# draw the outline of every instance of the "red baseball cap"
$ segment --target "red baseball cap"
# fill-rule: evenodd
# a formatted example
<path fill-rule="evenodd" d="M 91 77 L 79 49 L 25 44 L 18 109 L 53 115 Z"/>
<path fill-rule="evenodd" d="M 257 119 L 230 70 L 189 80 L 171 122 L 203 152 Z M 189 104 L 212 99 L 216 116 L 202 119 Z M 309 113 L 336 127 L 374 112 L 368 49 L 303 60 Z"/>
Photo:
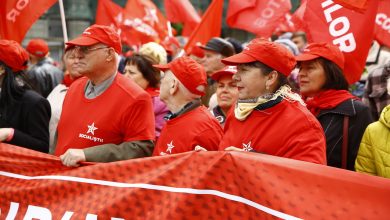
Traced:
<path fill-rule="evenodd" d="M 101 43 L 113 48 L 119 54 L 121 54 L 122 50 L 121 40 L 119 34 L 111 27 L 102 25 L 98 25 L 94 24 L 86 29 L 85 30 L 81 35 L 74 39 L 66 43 L 67 45 L 80 46 L 90 46 L 96 44 Z"/>
<path fill-rule="evenodd" d="M 344 56 L 343 54 L 338 47 L 332 44 L 323 42 L 321 43 L 312 43 L 308 45 L 307 46 L 301 54 L 296 57 L 297 62 L 298 61 L 307 61 L 315 59 L 321 57 L 333 62 L 343 70 L 344 68 Z"/>
<path fill-rule="evenodd" d="M 207 84 L 206 77 L 206 73 L 203 67 L 195 61 L 187 56 L 183 56 L 178 58 L 167 64 L 157 65 L 152 65 L 162 71 L 171 70 L 176 77 L 191 93 L 203 96 L 205 93 Z"/>
<path fill-rule="evenodd" d="M 231 77 L 235 74 L 237 73 L 237 67 L 235 66 L 225 66 L 224 68 L 218 71 L 217 71 L 212 75 L 211 76 L 212 79 L 216 81 L 219 81 L 221 77 L 225 76 L 229 76 Z"/>
<path fill-rule="evenodd" d="M 221 60 L 224 64 L 229 65 L 236 65 L 258 61 L 285 75 L 286 76 L 290 75 L 291 71 L 296 67 L 296 61 L 294 56 L 287 48 L 282 45 L 262 39 L 257 38 L 251 41 L 244 49 L 241 53 L 231 56 Z"/>
<path fill-rule="evenodd" d="M 0 39 L 0 61 L 4 63 L 9 67 L 15 72 L 23 70 L 27 68 L 27 64 L 28 62 L 29 56 L 27 52 L 20 44 L 15 41 L 11 40 L 6 40 L 2 39 L 1 41 Z"/>
<path fill-rule="evenodd" d="M 26 49 L 29 53 L 38 57 L 43 57 L 47 55 L 49 51 L 49 48 L 47 42 L 42 39 L 34 39 L 30 40 L 26 48 Z"/>

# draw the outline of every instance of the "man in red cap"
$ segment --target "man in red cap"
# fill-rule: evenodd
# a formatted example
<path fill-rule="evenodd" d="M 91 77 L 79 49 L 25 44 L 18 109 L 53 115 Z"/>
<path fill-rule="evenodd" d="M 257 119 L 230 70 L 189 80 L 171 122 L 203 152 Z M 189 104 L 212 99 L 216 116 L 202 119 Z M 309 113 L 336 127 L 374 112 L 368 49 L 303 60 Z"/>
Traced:
<path fill-rule="evenodd" d="M 63 78 L 63 72 L 55 66 L 53 64 L 49 57 L 49 48 L 46 42 L 42 39 L 33 39 L 29 41 L 26 49 L 29 54 L 29 60 L 30 66 L 27 75 L 29 79 L 34 90 L 46 98 L 50 93 L 58 84 L 62 82 Z"/>
<path fill-rule="evenodd" d="M 251 41 L 241 53 L 221 60 L 227 65 L 235 65 L 239 69 L 233 77 L 239 90 L 238 100 L 234 110 L 228 116 L 225 126 L 225 133 L 219 146 L 219 150 L 253 151 L 278 156 L 322 164 L 326 164 L 326 145 L 323 131 L 318 121 L 306 108 L 300 96 L 292 92 L 287 83 L 287 78 L 297 63 L 293 55 L 287 48 L 279 44 L 260 39 L 256 39 Z"/>
<path fill-rule="evenodd" d="M 132 81 L 117 73 L 119 54 L 121 50 L 121 43 L 119 35 L 109 26 L 93 25 L 84 31 L 82 35 L 71 41 L 67 42 L 68 46 L 75 47 L 74 55 L 73 68 L 85 77 L 74 82 L 67 92 L 63 105 L 63 109 L 58 126 L 58 140 L 55 155 L 59 156 L 64 165 L 71 166 L 78 166 L 78 162 L 87 161 L 107 162 L 149 156 L 153 153 L 154 142 L 154 114 L 150 96 L 142 89 Z"/>
<path fill-rule="evenodd" d="M 217 82 L 216 96 L 217 98 L 217 106 L 211 109 L 212 114 L 220 123 L 223 128 L 225 124 L 226 116 L 234 105 L 238 97 L 238 91 L 236 83 L 231 77 L 238 72 L 236 66 L 226 66 L 226 67 L 216 72 L 210 77 Z"/>
<path fill-rule="evenodd" d="M 198 144 L 208 150 L 217 150 L 219 142 L 223 134 L 222 129 L 218 122 L 210 113 L 207 108 L 201 105 L 200 98 L 204 95 L 207 84 L 206 79 L 206 74 L 202 66 L 195 61 L 188 57 L 184 56 L 176 59 L 170 63 L 165 65 L 154 65 L 164 72 L 161 82 L 160 95 L 161 100 L 165 102 L 171 113 L 167 116 L 168 121 L 162 130 L 155 149 L 152 155 L 162 155 L 179 153 L 194 150 Z"/>

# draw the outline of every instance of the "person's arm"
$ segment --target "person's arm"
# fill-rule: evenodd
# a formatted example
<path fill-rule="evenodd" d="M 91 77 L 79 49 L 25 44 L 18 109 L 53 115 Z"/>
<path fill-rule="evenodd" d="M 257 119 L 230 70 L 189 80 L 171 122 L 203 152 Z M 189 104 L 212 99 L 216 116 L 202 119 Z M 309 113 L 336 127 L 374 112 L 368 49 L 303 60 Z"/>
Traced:
<path fill-rule="evenodd" d="M 153 141 L 149 140 L 143 140 L 141 141 L 137 141 L 125 142 L 118 145 L 112 144 L 106 144 L 83 149 L 86 159 L 86 161 L 91 162 L 108 162 L 138 158 L 151 156 L 153 152 L 154 146 Z"/>
<path fill-rule="evenodd" d="M 64 154 L 60 156 L 61 161 L 65 166 L 69 166 L 74 167 L 79 166 L 79 163 L 84 161 L 91 162 L 110 162 L 130 159 L 151 156 L 154 148 L 154 143 L 150 140 L 143 140 L 139 141 L 124 142 L 118 145 L 114 144 L 107 144 L 95 146 L 83 149 L 68 149 Z"/>
<path fill-rule="evenodd" d="M 7 143 L 28 148 L 31 149 L 46 153 L 48 153 L 49 147 L 49 131 L 48 129 L 51 112 L 50 105 L 47 100 L 42 98 L 31 106 L 25 111 L 28 111 L 26 118 L 21 118 L 18 120 L 23 120 L 27 125 L 26 130 L 22 131 L 18 129 L 14 129 L 14 133 L 12 139 L 5 142 Z"/>

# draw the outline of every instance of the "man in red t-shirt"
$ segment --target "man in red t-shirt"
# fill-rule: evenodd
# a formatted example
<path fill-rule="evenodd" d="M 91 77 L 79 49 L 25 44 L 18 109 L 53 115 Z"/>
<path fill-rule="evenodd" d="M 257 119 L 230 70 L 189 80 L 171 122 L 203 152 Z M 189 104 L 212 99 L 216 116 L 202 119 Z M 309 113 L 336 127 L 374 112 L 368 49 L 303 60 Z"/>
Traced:
<path fill-rule="evenodd" d="M 119 35 L 111 28 L 107 26 L 93 25 L 85 30 L 82 35 L 66 44 L 70 47 L 75 47 L 74 51 L 75 59 L 72 67 L 84 76 L 72 84 L 67 93 L 63 105 L 63 109 L 58 126 L 58 139 L 55 151 L 55 155 L 59 156 L 64 165 L 71 166 L 78 166 L 79 162 L 85 161 L 106 162 L 149 156 L 152 154 L 154 146 L 154 116 L 152 104 L 149 95 L 132 81 L 117 73 L 119 52 L 121 54 L 121 43 Z"/>
<path fill-rule="evenodd" d="M 162 155 L 178 153 L 194 150 L 198 145 L 208 150 L 217 150 L 221 138 L 223 133 L 221 127 L 218 122 L 210 113 L 207 108 L 201 105 L 200 97 L 205 94 L 205 90 L 207 85 L 206 78 L 206 74 L 202 66 L 190 58 L 185 56 L 176 59 L 170 63 L 165 65 L 154 65 L 161 70 L 165 71 L 161 81 L 160 93 L 160 97 L 166 104 L 171 113 L 167 116 L 168 120 L 162 130 L 155 149 L 152 155 Z"/>

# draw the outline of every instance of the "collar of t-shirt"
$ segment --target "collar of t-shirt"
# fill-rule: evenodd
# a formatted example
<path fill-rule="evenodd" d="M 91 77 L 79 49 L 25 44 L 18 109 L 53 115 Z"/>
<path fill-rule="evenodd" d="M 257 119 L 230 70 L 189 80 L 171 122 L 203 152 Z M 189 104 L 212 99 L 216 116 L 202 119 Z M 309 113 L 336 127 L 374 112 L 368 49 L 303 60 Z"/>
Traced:
<path fill-rule="evenodd" d="M 188 103 L 181 109 L 178 112 L 174 113 L 170 112 L 163 118 L 166 120 L 170 120 L 179 116 L 196 108 L 200 106 L 201 105 L 201 101 L 199 98 Z"/>
<path fill-rule="evenodd" d="M 88 80 L 85 90 L 85 96 L 87 99 L 91 99 L 95 98 L 103 93 L 113 82 L 117 74 L 117 72 L 110 77 L 98 85 L 94 86 L 90 80 Z"/>

